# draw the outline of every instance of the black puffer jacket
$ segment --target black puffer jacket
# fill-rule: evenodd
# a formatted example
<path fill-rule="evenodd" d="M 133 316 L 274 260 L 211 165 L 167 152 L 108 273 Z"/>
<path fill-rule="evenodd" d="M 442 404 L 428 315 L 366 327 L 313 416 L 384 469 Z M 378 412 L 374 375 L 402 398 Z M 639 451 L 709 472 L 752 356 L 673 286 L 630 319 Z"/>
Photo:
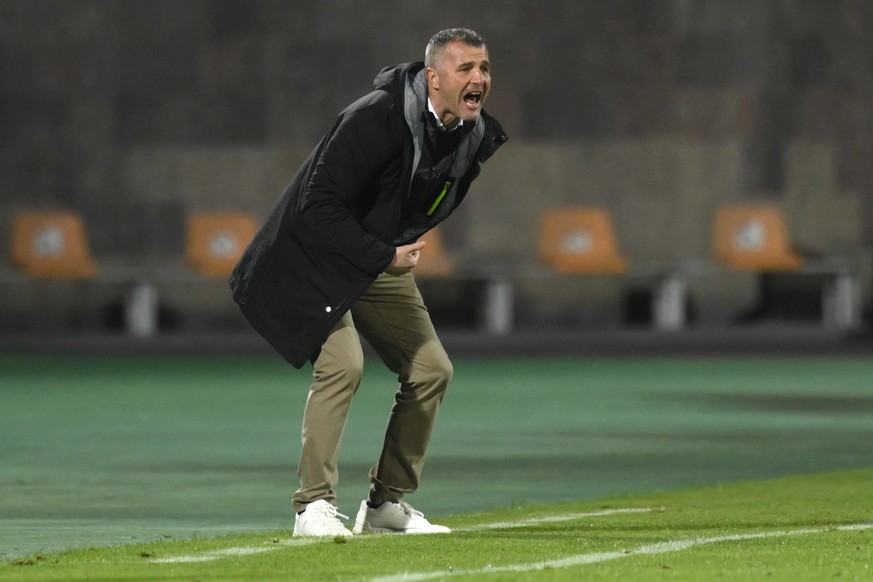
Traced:
<path fill-rule="evenodd" d="M 375 79 L 374 90 L 345 109 L 285 189 L 234 270 L 229 281 L 237 303 L 250 323 L 295 368 L 315 358 L 333 326 L 381 272 L 392 263 L 396 245 L 411 242 L 449 215 L 463 199 L 480 166 L 507 139 L 499 124 L 484 112 L 473 129 L 462 138 L 453 168 L 459 178 L 446 197 L 445 209 L 426 224 L 413 224 L 404 217 L 414 172 L 427 134 L 423 127 L 423 113 L 426 109 L 426 90 L 423 63 L 412 63 L 384 69 Z"/>

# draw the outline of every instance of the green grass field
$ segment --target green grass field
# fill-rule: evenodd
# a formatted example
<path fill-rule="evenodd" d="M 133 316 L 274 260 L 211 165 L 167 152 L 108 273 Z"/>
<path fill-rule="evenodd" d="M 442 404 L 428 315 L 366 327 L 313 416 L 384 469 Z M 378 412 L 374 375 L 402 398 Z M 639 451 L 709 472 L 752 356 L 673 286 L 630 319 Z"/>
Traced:
<path fill-rule="evenodd" d="M 429 516 L 458 530 L 449 536 L 355 538 L 344 543 L 290 539 L 300 417 L 309 377 L 272 358 L 121 357 L 57 358 L 1 356 L 0 369 L 0 580 L 153 579 L 323 580 L 538 579 L 616 578 L 621 579 L 870 579 L 873 472 L 873 360 L 843 358 L 661 358 L 455 359 L 456 377 L 440 416 L 421 490 L 409 499 Z M 396 382 L 378 365 L 369 364 L 349 422 L 341 461 L 340 510 L 352 516 L 367 487 L 366 473 L 377 454 Z"/>
<path fill-rule="evenodd" d="M 294 538 L 284 531 L 188 541 L 165 541 L 112 548 L 90 549 L 15 559 L 0 566 L 0 580 L 362 580 L 377 581 L 426 580 L 577 580 L 581 578 L 631 580 L 823 580 L 869 580 L 873 574 L 873 507 L 869 493 L 873 472 L 868 470 L 703 488 L 657 495 L 637 495 L 592 502 L 521 507 L 498 511 L 457 516 L 445 521 L 457 530 L 449 535 L 411 536 L 383 535 L 361 536 L 348 540 L 317 540 Z"/>

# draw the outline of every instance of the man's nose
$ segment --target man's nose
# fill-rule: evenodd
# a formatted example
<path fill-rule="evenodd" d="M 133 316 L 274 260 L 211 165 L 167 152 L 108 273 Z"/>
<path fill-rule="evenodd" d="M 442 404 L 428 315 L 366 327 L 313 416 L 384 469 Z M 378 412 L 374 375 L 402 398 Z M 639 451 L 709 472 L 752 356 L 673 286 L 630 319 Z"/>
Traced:
<path fill-rule="evenodd" d="M 474 69 L 473 74 L 471 81 L 477 84 L 482 84 L 485 79 L 485 75 L 482 70 L 477 68 L 478 69 Z"/>

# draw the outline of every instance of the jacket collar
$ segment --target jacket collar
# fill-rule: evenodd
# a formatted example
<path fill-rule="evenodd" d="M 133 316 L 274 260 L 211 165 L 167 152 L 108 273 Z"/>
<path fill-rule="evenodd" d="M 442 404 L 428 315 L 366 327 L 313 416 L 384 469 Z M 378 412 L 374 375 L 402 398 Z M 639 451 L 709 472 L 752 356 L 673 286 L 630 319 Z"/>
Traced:
<path fill-rule="evenodd" d="M 424 118 L 423 113 L 428 109 L 428 101 L 425 69 L 422 67 L 414 73 L 410 71 L 405 86 L 403 98 L 405 119 L 411 131 L 414 147 L 413 169 L 417 168 L 420 160 L 425 135 Z M 485 123 L 481 115 L 476 121 L 471 131 L 461 138 L 451 173 L 455 176 L 460 176 L 465 174 L 482 140 L 485 130 Z"/>

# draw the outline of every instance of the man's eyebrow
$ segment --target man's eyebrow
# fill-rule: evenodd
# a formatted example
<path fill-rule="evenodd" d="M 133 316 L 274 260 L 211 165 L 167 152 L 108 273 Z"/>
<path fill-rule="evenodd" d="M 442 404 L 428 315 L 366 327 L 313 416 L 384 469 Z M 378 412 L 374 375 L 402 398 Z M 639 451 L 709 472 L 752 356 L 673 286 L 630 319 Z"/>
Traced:
<path fill-rule="evenodd" d="M 463 62 L 458 65 L 457 70 L 460 70 L 467 67 L 475 66 L 477 60 L 472 60 Z M 488 59 L 484 59 L 481 61 L 481 65 L 490 68 L 490 62 Z"/>

